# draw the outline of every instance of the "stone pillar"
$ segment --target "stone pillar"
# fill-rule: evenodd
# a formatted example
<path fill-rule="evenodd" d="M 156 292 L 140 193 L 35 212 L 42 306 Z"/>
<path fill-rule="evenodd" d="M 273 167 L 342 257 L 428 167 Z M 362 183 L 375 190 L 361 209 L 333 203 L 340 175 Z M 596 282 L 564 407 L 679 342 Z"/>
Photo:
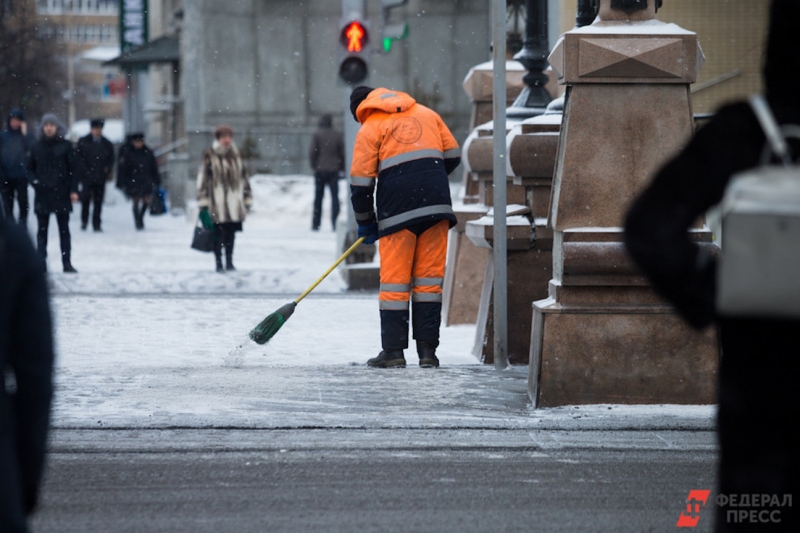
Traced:
<path fill-rule="evenodd" d="M 532 302 L 546 297 L 552 272 L 552 231 L 545 227 L 561 119 L 561 114 L 536 116 L 513 126 L 507 136 L 508 174 L 511 186 L 520 205 L 509 206 L 507 211 L 508 241 L 508 357 L 511 364 L 527 364 L 529 360 L 531 332 Z M 476 337 L 473 353 L 485 363 L 493 363 L 492 291 L 493 283 L 493 263 L 490 259 L 485 273 L 477 324 Z M 467 236 L 477 246 L 492 250 L 494 216 L 488 216 L 467 224 Z"/>
<path fill-rule="evenodd" d="M 560 38 L 549 59 L 561 83 L 568 86 L 551 199 L 548 226 L 553 229 L 553 271 L 548 298 L 534 302 L 528 392 L 535 406 L 596 403 L 713 403 L 718 354 L 717 341 L 713 331 L 697 333 L 684 324 L 668 304 L 660 300 L 629 259 L 623 246 L 622 227 L 627 209 L 659 167 L 689 140 L 694 131 L 689 86 L 695 81 L 703 59 L 695 33 L 655 20 L 656 0 L 635 2 L 641 9 L 619 0 L 600 0 L 599 17 L 593 24 L 569 31 Z M 690 235 L 703 246 L 713 247 L 710 232 L 701 219 Z"/>
<path fill-rule="evenodd" d="M 491 61 L 472 67 L 463 81 L 463 88 L 472 103 L 472 108 L 470 122 L 470 131 L 474 132 L 481 125 L 490 125 L 493 118 L 492 110 L 493 90 L 492 80 L 493 76 L 493 65 Z M 506 99 L 507 105 L 512 104 L 522 91 L 525 86 L 523 80 L 525 69 L 522 64 L 516 61 L 506 61 Z M 482 203 L 479 197 L 477 176 L 465 169 L 464 174 L 464 187 L 465 191 L 463 204 Z"/>
<path fill-rule="evenodd" d="M 487 250 L 473 245 L 465 235 L 466 223 L 484 216 L 490 208 L 484 200 L 486 196 L 486 186 L 483 182 L 488 179 L 491 186 L 491 162 L 487 171 L 473 172 L 469 167 L 469 154 L 472 140 L 480 135 L 482 141 L 477 143 L 477 150 L 491 159 L 492 81 L 493 66 L 490 61 L 471 68 L 463 83 L 464 89 L 472 102 L 471 133 L 462 147 L 462 156 L 464 163 L 464 199 L 454 201 L 454 210 L 458 219 L 458 225 L 450 230 L 446 273 L 443 288 L 443 321 L 445 325 L 473 324 L 477 321 L 481 292 L 488 255 Z M 526 70 L 517 61 L 508 61 L 506 65 L 507 71 L 507 88 L 506 99 L 509 105 L 520 93 L 524 85 L 522 80 Z"/>

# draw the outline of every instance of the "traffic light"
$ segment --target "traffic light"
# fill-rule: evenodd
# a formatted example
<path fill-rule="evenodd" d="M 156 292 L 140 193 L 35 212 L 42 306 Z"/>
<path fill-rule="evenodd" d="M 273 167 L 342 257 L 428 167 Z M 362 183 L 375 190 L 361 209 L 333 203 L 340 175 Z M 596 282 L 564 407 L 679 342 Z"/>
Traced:
<path fill-rule="evenodd" d="M 390 13 L 392 9 L 406 5 L 409 0 L 381 0 L 382 11 L 381 22 L 381 37 L 384 53 L 390 53 L 394 41 L 405 39 L 409 36 L 409 26 L 407 22 L 389 24 Z"/>
<path fill-rule="evenodd" d="M 369 39 L 369 31 L 365 23 L 360 20 L 354 19 L 345 22 L 342 26 L 340 34 L 340 41 L 343 53 L 339 69 L 339 77 L 348 84 L 358 84 L 368 77 Z"/>
<path fill-rule="evenodd" d="M 387 53 L 391 51 L 392 43 L 396 40 L 402 40 L 407 38 L 409 34 L 409 27 L 408 23 L 398 23 L 396 24 L 390 24 L 384 25 L 382 34 L 383 48 L 384 52 Z"/>

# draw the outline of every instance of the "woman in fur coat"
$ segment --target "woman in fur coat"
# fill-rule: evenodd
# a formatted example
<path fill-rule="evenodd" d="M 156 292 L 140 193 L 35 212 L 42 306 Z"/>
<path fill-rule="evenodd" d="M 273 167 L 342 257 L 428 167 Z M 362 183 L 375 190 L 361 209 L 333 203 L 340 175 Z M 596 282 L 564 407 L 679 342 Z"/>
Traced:
<path fill-rule="evenodd" d="M 217 273 L 235 269 L 232 261 L 235 233 L 242 230 L 242 223 L 252 203 L 252 198 L 249 180 L 238 149 L 233 141 L 233 131 L 230 126 L 222 125 L 215 129 L 215 142 L 203 152 L 203 161 L 197 178 L 198 196 L 198 206 L 201 211 L 201 218 L 208 218 L 212 221 L 217 237 L 214 250 Z M 223 269 L 222 250 L 224 246 L 226 262 Z"/>

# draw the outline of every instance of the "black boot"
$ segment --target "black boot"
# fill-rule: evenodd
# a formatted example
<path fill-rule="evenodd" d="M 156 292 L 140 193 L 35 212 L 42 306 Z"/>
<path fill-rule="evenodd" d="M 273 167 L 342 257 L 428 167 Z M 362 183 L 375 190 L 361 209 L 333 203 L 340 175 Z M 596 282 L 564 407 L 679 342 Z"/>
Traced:
<path fill-rule="evenodd" d="M 226 270 L 230 271 L 234 271 L 236 270 L 233 264 L 232 259 L 234 243 L 234 238 L 235 234 L 232 232 L 226 236 L 225 246 Z"/>
<path fill-rule="evenodd" d="M 392 367 L 406 367 L 406 362 L 404 358 L 403 350 L 391 350 L 387 349 L 380 352 L 378 356 L 367 361 L 367 365 L 371 367 L 389 368 Z"/>
<path fill-rule="evenodd" d="M 137 228 L 140 230 L 144 230 L 144 217 L 147 211 L 148 206 L 147 203 L 143 203 L 141 209 L 138 214 L 138 224 Z"/>
<path fill-rule="evenodd" d="M 75 273 L 79 272 L 71 265 L 70 259 L 67 258 L 62 261 L 63 267 L 63 271 L 66 273 Z"/>
<path fill-rule="evenodd" d="M 142 230 L 144 226 L 143 225 L 143 221 L 141 221 L 140 213 L 139 210 L 138 205 L 134 202 L 133 209 L 133 217 L 134 215 L 135 228 L 138 230 Z"/>
<path fill-rule="evenodd" d="M 215 225 L 214 229 L 216 237 L 213 250 L 215 258 L 216 268 L 216 272 L 221 273 L 225 272 L 223 265 L 222 259 L 223 237 L 222 232 L 219 226 Z"/>
<path fill-rule="evenodd" d="M 434 344 L 427 341 L 417 340 L 416 344 L 419 357 L 419 366 L 425 368 L 432 368 L 439 367 L 439 361 L 435 353 L 436 347 Z"/>

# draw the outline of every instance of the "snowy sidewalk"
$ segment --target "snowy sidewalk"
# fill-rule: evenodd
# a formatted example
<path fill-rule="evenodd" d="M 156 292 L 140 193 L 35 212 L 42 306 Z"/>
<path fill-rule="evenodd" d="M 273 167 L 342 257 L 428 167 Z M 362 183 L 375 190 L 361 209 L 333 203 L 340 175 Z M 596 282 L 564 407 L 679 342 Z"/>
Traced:
<path fill-rule="evenodd" d="M 713 428 L 713 406 L 586 406 L 532 411 L 526 396 L 527 367 L 516 367 L 500 373 L 471 356 L 475 326 L 442 328 L 441 369 L 419 369 L 413 348 L 406 352 L 409 368 L 388 370 L 368 369 L 363 363 L 379 351 L 380 331 L 376 293 L 347 293 L 338 273 L 333 273 L 308 297 L 270 343 L 261 347 L 246 339 L 247 332 L 268 314 L 296 297 L 332 263 L 340 252 L 327 218 L 328 198 L 321 232 L 310 232 L 313 180 L 309 177 L 257 176 L 252 180 L 256 204 L 236 242 L 235 261 L 238 271 L 222 275 L 213 272 L 213 256 L 189 249 L 194 222 L 182 216 L 147 217 L 145 232 L 135 232 L 129 203 L 113 190 L 112 205 L 104 206 L 104 233 L 80 232 L 77 213 L 72 215 L 73 263 L 81 273 L 69 276 L 59 271 L 57 235 L 50 235 L 49 262 L 58 355 L 53 426 L 90 432 L 96 429 L 147 429 L 151 431 L 229 429 L 311 430 L 325 428 L 352 431 L 406 428 L 411 431 L 523 430 L 546 442 L 550 431 L 700 431 L 708 434 Z M 669 438 L 653 433 L 652 440 L 668 442 Z"/>

